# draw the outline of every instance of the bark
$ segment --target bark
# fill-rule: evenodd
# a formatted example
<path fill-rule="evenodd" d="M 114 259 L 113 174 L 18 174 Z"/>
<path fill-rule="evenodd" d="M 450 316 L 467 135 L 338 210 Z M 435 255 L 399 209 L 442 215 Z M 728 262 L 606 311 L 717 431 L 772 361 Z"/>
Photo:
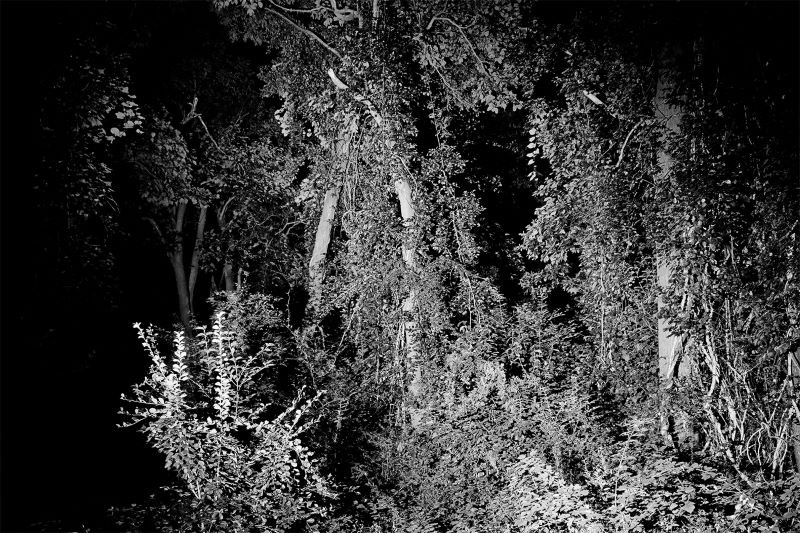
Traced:
<path fill-rule="evenodd" d="M 689 354 L 684 352 L 681 337 L 671 331 L 672 326 L 671 321 L 665 318 L 658 318 L 658 341 L 659 377 L 663 387 L 668 390 L 675 377 L 686 377 L 690 375 L 692 366 Z M 679 50 L 675 48 L 668 48 L 662 55 L 654 105 L 657 120 L 664 120 L 667 133 L 679 133 L 683 109 L 669 100 L 675 88 L 675 79 L 674 62 Z M 662 246 L 656 255 L 656 274 L 658 287 L 661 293 L 669 290 L 671 278 L 675 275 L 675 266 L 668 246 Z M 666 134 L 661 142 L 662 146 L 657 157 L 660 171 L 657 182 L 663 187 L 669 187 L 674 162 L 666 147 Z M 662 408 L 662 433 L 667 441 L 673 440 L 672 445 L 677 445 L 673 438 L 672 417 Z M 659 313 L 665 308 L 665 303 L 660 295 L 657 301 Z M 687 436 L 684 431 L 678 438 L 683 441 Z"/>
<path fill-rule="evenodd" d="M 322 209 L 316 232 L 313 250 L 309 264 L 310 288 L 310 299 L 312 306 L 316 309 L 321 301 L 326 258 L 331 238 L 341 187 L 337 184 L 327 190 L 324 197 Z"/>
<path fill-rule="evenodd" d="M 200 209 L 197 226 L 195 242 L 192 252 L 188 289 L 189 295 L 191 312 L 194 313 L 194 295 L 199 269 L 200 256 L 204 237 L 204 233 L 207 217 L 207 206 L 202 206 Z"/>
<path fill-rule="evenodd" d="M 415 316 L 417 305 L 417 288 L 412 285 L 402 305 L 403 320 L 402 327 L 402 339 L 406 354 L 406 370 L 409 377 L 408 392 L 413 406 L 418 405 L 422 390 L 422 373 L 418 327 Z M 411 230 L 415 213 L 412 200 L 412 192 L 410 184 L 405 179 L 396 179 L 395 184 L 395 189 L 400 205 L 403 222 L 407 236 L 402 248 L 402 254 L 404 262 L 409 272 L 414 273 L 417 269 L 415 258 L 416 250 L 412 242 Z M 418 421 L 413 408 L 411 411 L 412 425 L 417 425 Z"/>
<path fill-rule="evenodd" d="M 792 433 L 792 449 L 795 466 L 795 470 L 800 473 L 800 406 L 798 400 L 798 391 L 800 391 L 800 347 L 795 352 L 789 351 L 788 356 L 788 369 L 790 389 L 790 396 L 792 403 L 793 417 L 791 433 Z"/>
<path fill-rule="evenodd" d="M 225 291 L 229 293 L 235 292 L 236 289 L 234 280 L 233 269 L 233 265 L 229 262 L 225 262 L 223 269 L 223 277 L 224 281 Z"/>
<path fill-rule="evenodd" d="M 175 225 L 174 229 L 175 233 L 175 239 L 171 249 L 168 254 L 173 270 L 176 284 L 178 300 L 178 308 L 181 321 L 187 329 L 190 327 L 191 315 L 191 308 L 189 292 L 183 255 L 183 238 L 182 234 L 187 206 L 187 201 L 181 200 L 176 208 Z"/>
<path fill-rule="evenodd" d="M 236 289 L 233 274 L 234 276 L 234 270 L 232 262 L 226 258 L 223 267 L 222 277 L 225 289 L 226 292 L 230 293 L 235 292 Z M 225 230 L 227 226 L 225 219 L 225 215 L 229 206 L 233 200 L 231 197 L 223 206 L 222 208 L 217 211 L 217 219 L 218 225 L 221 231 Z M 228 247 L 228 251 L 230 251 L 231 246 L 229 242 Z"/>
<path fill-rule="evenodd" d="M 325 262 L 331 239 L 341 188 L 341 183 L 337 180 L 335 184 L 326 191 L 316 232 L 314 244 L 309 264 L 309 302 L 312 309 L 318 309 L 322 298 L 322 290 L 325 271 Z M 347 160 L 349 153 L 347 138 L 336 142 L 334 153 L 335 160 L 334 165 L 345 171 L 347 166 Z"/>

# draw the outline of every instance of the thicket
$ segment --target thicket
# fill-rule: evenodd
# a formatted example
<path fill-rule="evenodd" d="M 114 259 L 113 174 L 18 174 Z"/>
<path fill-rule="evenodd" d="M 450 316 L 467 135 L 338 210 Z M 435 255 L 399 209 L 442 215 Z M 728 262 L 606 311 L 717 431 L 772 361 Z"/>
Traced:
<path fill-rule="evenodd" d="M 125 172 L 133 186 L 124 208 L 169 259 L 177 299 L 175 332 L 136 326 L 151 365 L 143 382 L 124 398 L 125 426 L 138 426 L 174 473 L 174 484 L 147 502 L 111 511 L 118 528 L 171 531 L 789 531 L 800 527 L 800 367 L 796 67 L 779 38 L 756 31 L 748 41 L 728 30 L 748 19 L 765 28 L 781 10 L 756 6 L 551 5 L 516 2 L 297 2 L 217 0 L 210 5 L 233 41 L 270 55 L 256 60 L 209 51 L 146 98 L 135 98 L 124 80 L 128 70 L 87 67 L 70 83 L 101 94 L 102 111 L 80 108 L 72 158 L 46 162 L 69 176 L 72 195 L 97 216 L 109 216 L 107 173 Z M 116 142 L 115 169 L 101 163 Z"/>

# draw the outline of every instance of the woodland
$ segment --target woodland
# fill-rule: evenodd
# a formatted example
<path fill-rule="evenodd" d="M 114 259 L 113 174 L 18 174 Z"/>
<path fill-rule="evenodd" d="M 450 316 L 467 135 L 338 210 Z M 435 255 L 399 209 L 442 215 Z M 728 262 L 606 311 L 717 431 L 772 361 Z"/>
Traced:
<path fill-rule="evenodd" d="M 433 533 L 800 532 L 800 172 L 798 166 L 798 2 L 555 2 L 512 0 L 175 0 L 167 2 L 2 2 L 2 527 L 4 531 L 68 531 Z"/>

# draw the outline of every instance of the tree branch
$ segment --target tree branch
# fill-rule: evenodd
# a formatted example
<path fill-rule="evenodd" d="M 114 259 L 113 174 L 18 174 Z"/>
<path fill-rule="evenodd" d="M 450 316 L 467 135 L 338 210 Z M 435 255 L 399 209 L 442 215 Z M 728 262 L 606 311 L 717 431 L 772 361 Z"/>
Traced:
<path fill-rule="evenodd" d="M 366 106 L 369 112 L 375 121 L 377 125 L 381 125 L 382 121 L 382 117 L 370 100 L 355 92 L 353 94 L 354 99 L 360 103 Z M 331 79 L 336 87 L 341 90 L 348 90 L 349 86 L 342 82 L 335 73 L 332 68 L 329 68 L 327 72 L 328 75 Z"/>
<path fill-rule="evenodd" d="M 480 69 L 481 73 L 488 76 L 488 72 L 483 61 L 479 56 L 469 38 L 464 31 L 464 28 L 448 17 L 436 16 L 431 18 L 425 30 L 430 30 L 433 25 L 436 21 L 441 21 L 449 23 L 457 29 L 466 42 L 470 50 L 474 56 Z"/>
<path fill-rule="evenodd" d="M 153 218 L 149 217 L 142 217 L 142 220 L 149 222 L 154 229 L 155 231 L 162 243 L 164 243 L 164 238 L 160 228 L 157 223 Z"/>
<path fill-rule="evenodd" d="M 267 7 L 264 9 L 280 18 L 288 24 L 311 39 L 317 42 L 327 50 L 341 60 L 343 59 L 343 56 L 334 48 L 327 43 L 315 33 L 301 26 L 279 11 Z M 281 6 L 277 5 L 273 0 L 269 0 L 270 4 L 281 10 Z"/>
<path fill-rule="evenodd" d="M 360 12 L 357 10 L 347 8 L 339 9 L 336 3 L 336 0 L 329 0 L 332 9 L 335 17 L 342 24 L 343 24 L 357 18 L 358 22 L 359 28 L 363 28 L 363 21 L 361 17 Z"/>
<path fill-rule="evenodd" d="M 620 150 L 620 154 L 616 163 L 615 168 L 618 168 L 623 160 L 625 149 L 631 137 L 634 132 L 640 125 L 644 123 L 644 118 L 634 125 L 628 134 Z"/>
<path fill-rule="evenodd" d="M 217 211 L 217 216 L 218 222 L 220 226 L 220 229 L 225 229 L 227 222 L 225 222 L 225 217 L 228 208 L 234 198 L 232 195 L 223 205 L 221 209 Z"/>
<path fill-rule="evenodd" d="M 280 5 L 273 1 L 270 1 L 271 4 L 280 9 L 284 11 L 292 13 L 307 14 L 311 14 L 316 13 L 320 11 L 324 11 L 324 9 L 318 1 L 316 7 L 312 8 L 303 9 L 297 8 L 292 8 Z"/>
<path fill-rule="evenodd" d="M 208 128 L 201 115 L 196 112 L 196 107 L 199 99 L 195 96 L 192 103 L 190 105 L 190 109 L 182 121 L 182 124 L 185 124 L 195 118 L 199 120 L 205 131 L 205 132 L 215 147 L 219 152 L 223 152 L 211 134 Z"/>

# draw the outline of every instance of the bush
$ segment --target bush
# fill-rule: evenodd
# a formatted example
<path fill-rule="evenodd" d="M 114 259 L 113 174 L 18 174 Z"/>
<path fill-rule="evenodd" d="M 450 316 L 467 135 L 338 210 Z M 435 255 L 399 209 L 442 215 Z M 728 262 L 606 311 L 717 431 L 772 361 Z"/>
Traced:
<path fill-rule="evenodd" d="M 272 365 L 270 344 L 251 356 L 243 354 L 233 332 L 226 330 L 223 313 L 219 313 L 210 333 L 203 327 L 192 342 L 188 342 L 183 332 L 174 333 L 174 356 L 169 364 L 160 354 L 153 330 L 134 325 L 153 365 L 143 383 L 135 386 L 130 397 L 122 396 L 133 408 L 122 411 L 128 426 L 138 424 L 156 449 L 166 457 L 166 467 L 177 473 L 180 483 L 161 506 L 176 510 L 179 517 L 170 512 L 150 512 L 150 519 L 161 515 L 160 530 L 243 530 L 282 531 L 306 524 L 311 530 L 326 513 L 326 501 L 334 495 L 327 481 L 319 471 L 311 450 L 304 446 L 300 437 L 315 421 L 307 421 L 309 412 L 322 393 L 304 401 L 302 390 L 291 405 L 281 410 L 264 401 L 257 392 L 255 380 Z M 277 410 L 277 416 L 268 416 Z"/>

